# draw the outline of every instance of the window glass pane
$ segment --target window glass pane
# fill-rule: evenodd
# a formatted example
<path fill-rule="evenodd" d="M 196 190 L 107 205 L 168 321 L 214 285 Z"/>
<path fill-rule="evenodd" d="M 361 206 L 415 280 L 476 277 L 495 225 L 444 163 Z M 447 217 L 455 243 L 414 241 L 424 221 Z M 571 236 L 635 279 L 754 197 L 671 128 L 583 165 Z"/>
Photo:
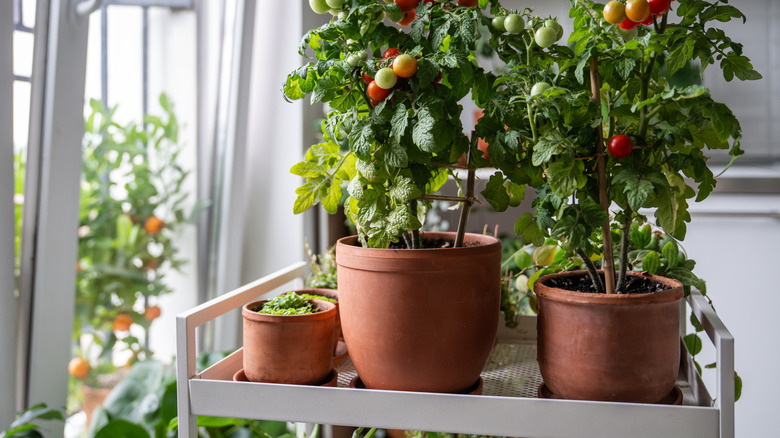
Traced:
<path fill-rule="evenodd" d="M 35 24 L 36 8 L 37 0 L 21 0 L 22 10 L 23 11 L 22 18 L 22 23 L 25 27 L 30 28 L 34 28 Z"/>
<path fill-rule="evenodd" d="M 30 101 L 30 83 L 22 81 L 14 81 L 13 90 L 13 126 L 14 146 L 15 150 L 26 149 L 28 141 Z"/>
<path fill-rule="evenodd" d="M 14 31 L 13 38 L 14 51 L 13 56 L 13 70 L 15 75 L 29 78 L 32 73 L 33 47 L 34 37 L 32 33 L 19 31 Z"/>

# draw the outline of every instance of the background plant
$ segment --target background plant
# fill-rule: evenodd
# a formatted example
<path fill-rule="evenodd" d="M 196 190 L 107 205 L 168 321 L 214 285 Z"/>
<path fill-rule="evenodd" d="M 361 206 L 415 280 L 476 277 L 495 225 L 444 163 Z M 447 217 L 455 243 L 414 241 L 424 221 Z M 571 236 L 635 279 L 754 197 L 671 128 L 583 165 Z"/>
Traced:
<path fill-rule="evenodd" d="M 0 431 L 0 438 L 43 438 L 43 435 L 38 424 L 35 423 L 39 420 L 55 420 L 64 421 L 64 417 L 63 410 L 48 407 L 45 403 L 41 403 L 29 407 L 29 408 L 17 414 L 16 419 L 9 425 L 7 429 Z"/>
<path fill-rule="evenodd" d="M 188 194 L 183 186 L 188 174 L 179 163 L 178 122 L 169 99 L 164 93 L 159 100 L 164 116 L 146 116 L 142 123 L 130 122 L 123 126 L 113 119 L 116 108 L 105 108 L 96 99 L 90 102 L 91 112 L 85 123 L 80 213 L 78 270 L 74 332 L 76 355 L 90 363 L 87 383 L 99 386 L 98 376 L 115 370 L 111 355 L 116 351 L 130 351 L 130 363 L 150 357 L 152 353 L 148 346 L 148 331 L 152 321 L 161 314 L 155 298 L 172 291 L 164 282 L 165 273 L 181 266 L 183 262 L 173 241 L 174 236 L 189 219 L 186 204 Z"/>

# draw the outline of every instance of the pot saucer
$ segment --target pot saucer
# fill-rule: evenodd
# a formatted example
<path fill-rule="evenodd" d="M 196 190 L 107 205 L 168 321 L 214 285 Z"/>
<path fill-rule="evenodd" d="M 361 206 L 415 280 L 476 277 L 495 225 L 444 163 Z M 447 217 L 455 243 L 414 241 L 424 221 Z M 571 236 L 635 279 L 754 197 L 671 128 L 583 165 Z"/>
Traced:
<path fill-rule="evenodd" d="M 346 345 L 343 340 L 339 340 L 335 349 L 333 359 L 333 365 L 334 367 L 344 362 L 344 360 L 348 357 L 348 353 Z"/>
<path fill-rule="evenodd" d="M 682 405 L 683 395 L 681 390 L 678 385 L 675 385 L 670 393 L 662 399 L 652 404 L 673 405 Z M 553 399 L 565 399 L 553 393 L 552 393 L 544 383 L 541 383 L 537 391 L 538 398 Z"/>
<path fill-rule="evenodd" d="M 337 371 L 334 368 L 327 376 L 327 377 L 317 384 L 307 385 L 310 386 L 337 387 L 338 375 Z M 233 381 L 240 382 L 252 382 L 247 377 L 242 367 L 235 373 L 233 377 Z"/>
<path fill-rule="evenodd" d="M 483 385 L 484 383 L 481 377 L 469 389 L 461 392 L 457 392 L 456 394 L 482 395 Z M 359 389 L 367 389 L 365 385 L 362 381 L 359 376 L 356 376 L 350 380 L 350 388 Z"/>

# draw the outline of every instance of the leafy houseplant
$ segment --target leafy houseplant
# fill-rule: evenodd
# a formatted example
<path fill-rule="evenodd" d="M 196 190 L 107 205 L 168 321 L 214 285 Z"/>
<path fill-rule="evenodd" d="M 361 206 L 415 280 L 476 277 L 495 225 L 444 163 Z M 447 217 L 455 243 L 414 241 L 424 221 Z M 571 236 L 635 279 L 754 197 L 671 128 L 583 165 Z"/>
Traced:
<path fill-rule="evenodd" d="M 337 16 L 327 24 L 306 33 L 298 51 L 305 56 L 310 49 L 315 59 L 289 75 L 283 89 L 287 99 L 301 99 L 310 94 L 313 102 L 327 102 L 331 109 L 323 123 L 324 141 L 311 147 L 303 160 L 290 170 L 306 180 L 297 190 L 296 214 L 319 203 L 332 214 L 343 200 L 346 214 L 356 227 L 358 235 L 338 242 L 336 252 L 341 319 L 346 343 L 362 381 L 369 388 L 456 392 L 473 386 L 489 354 L 496 332 L 500 293 L 500 240 L 464 233 L 469 207 L 476 199 L 474 192 L 474 169 L 489 164 L 477 151 L 478 135 L 463 135 L 461 100 L 469 96 L 480 105 L 493 96 L 495 76 L 478 64 L 476 43 L 489 20 L 476 5 L 462 6 L 453 2 L 352 0 L 341 3 Z M 457 235 L 419 232 L 430 201 L 442 199 L 464 203 Z M 499 211 L 520 202 L 523 194 L 521 187 L 495 173 L 481 195 Z M 467 180 L 462 196 L 448 197 L 435 193 L 458 168 L 454 163 L 465 154 Z M 313 10 L 322 12 L 318 2 L 313 2 Z M 425 364 L 409 371 L 409 364 Z"/>
<path fill-rule="evenodd" d="M 569 47 L 549 45 L 539 31 L 548 24 L 532 18 L 528 29 L 513 35 L 494 29 L 494 44 L 509 68 L 501 93 L 486 106 L 483 120 L 496 125 L 502 112 L 513 110 L 523 116 L 507 121 L 508 130 L 518 131 L 522 147 L 513 156 L 522 168 L 525 162 L 543 171 L 541 184 L 537 184 L 536 215 L 526 214 L 516 224 L 517 233 L 540 245 L 546 235 L 561 240 L 566 255 L 577 254 L 586 268 L 588 281 L 543 277 L 533 286 L 539 297 L 539 361 L 544 380 L 554 393 L 569 398 L 612 398 L 619 400 L 653 402 L 667 394 L 677 374 L 679 307 L 683 287 L 702 284 L 683 263 L 664 271 L 677 283 L 646 275 L 627 274 L 632 224 L 646 221 L 641 209 L 652 209 L 657 225 L 674 239 L 683 240 L 689 220 L 688 201 L 705 199 L 715 186 L 715 177 L 707 165 L 709 150 L 726 149 L 733 159 L 740 155 L 741 126 L 727 107 L 713 100 L 706 89 L 700 85 L 676 86 L 667 78 L 691 62 L 700 63 L 702 70 L 718 62 L 726 80 L 760 78 L 742 52 L 742 47 L 711 24 L 745 17 L 736 8 L 719 1 L 681 1 L 669 12 L 670 2 L 638 0 L 601 4 L 586 0 L 571 0 L 570 16 L 575 19 Z M 597 334 L 590 345 L 585 343 L 584 329 L 573 315 L 563 316 L 560 305 L 593 299 L 577 309 L 620 308 L 631 314 L 632 328 L 608 330 L 615 322 L 606 320 L 589 332 Z M 629 394 L 654 360 L 640 355 L 636 364 L 623 359 L 631 354 L 629 343 L 655 346 L 671 355 L 658 368 L 666 368 L 662 385 L 642 394 Z M 629 371 L 620 394 L 610 388 L 576 388 L 569 377 L 585 373 L 584 379 L 603 387 L 623 371 Z M 584 364 L 585 351 L 564 354 L 566 340 L 574 335 L 585 350 L 606 352 L 603 365 Z M 619 256 L 614 257 L 610 212 L 621 226 Z M 660 249 L 668 263 L 679 261 L 677 244 L 671 240 Z M 647 252 L 643 265 L 651 272 L 659 266 L 658 252 Z M 566 282 L 582 284 L 583 294 L 562 291 Z M 638 315 L 639 307 L 622 305 L 647 301 L 649 310 Z M 564 361 L 585 371 L 561 370 L 557 366 Z M 631 290 L 638 284 L 650 285 L 651 289 Z M 602 271 L 598 272 L 593 259 L 601 259 Z M 492 12 L 500 15 L 502 11 L 494 2 Z M 664 291 L 651 294 L 629 292 L 651 292 L 653 287 Z M 665 326 L 650 327 L 664 318 Z"/>
<path fill-rule="evenodd" d="M 188 194 L 183 188 L 188 172 L 181 167 L 179 156 L 178 122 L 171 103 L 163 93 L 159 100 L 165 116 L 145 116 L 143 123 L 118 124 L 113 118 L 116 108 L 105 108 L 96 100 L 90 102 L 92 112 L 86 120 L 83 148 L 84 159 L 82 172 L 76 305 L 73 331 L 76 356 L 70 373 L 92 387 L 111 386 L 111 374 L 117 371 L 112 354 L 122 350 L 129 352 L 128 364 L 152 356 L 148 346 L 148 330 L 161 311 L 155 299 L 172 291 L 164 282 L 166 272 L 180 267 L 183 263 L 173 242 L 177 232 L 188 220 L 186 202 Z"/>

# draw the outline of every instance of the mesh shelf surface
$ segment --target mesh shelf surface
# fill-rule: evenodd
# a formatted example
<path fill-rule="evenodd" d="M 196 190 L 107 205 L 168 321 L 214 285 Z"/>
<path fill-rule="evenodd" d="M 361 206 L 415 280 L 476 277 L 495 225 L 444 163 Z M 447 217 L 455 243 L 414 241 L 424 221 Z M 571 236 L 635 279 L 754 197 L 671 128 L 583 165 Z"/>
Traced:
<path fill-rule="evenodd" d="M 514 397 L 537 397 L 537 390 L 542 380 L 536 360 L 536 345 L 528 343 L 500 343 L 495 347 L 490 356 L 487 364 L 481 375 L 483 382 L 483 395 L 488 395 Z M 357 374 L 351 360 L 349 358 L 335 367 L 338 373 L 338 387 L 349 387 L 351 381 Z"/>

